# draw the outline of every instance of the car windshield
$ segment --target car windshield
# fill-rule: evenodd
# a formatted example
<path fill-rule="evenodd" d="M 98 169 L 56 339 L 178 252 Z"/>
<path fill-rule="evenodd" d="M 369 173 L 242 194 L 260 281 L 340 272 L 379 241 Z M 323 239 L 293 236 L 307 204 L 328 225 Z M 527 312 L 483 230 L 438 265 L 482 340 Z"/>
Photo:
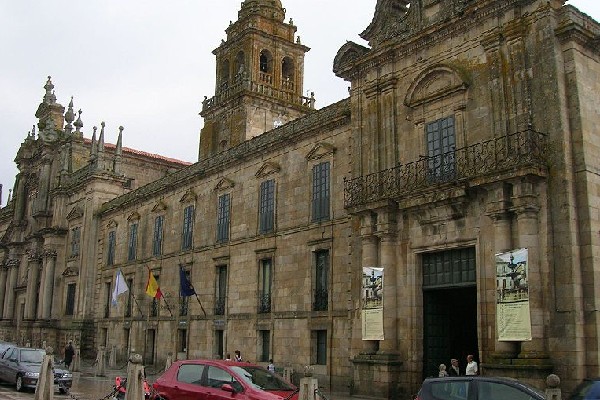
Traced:
<path fill-rule="evenodd" d="M 271 373 L 263 368 L 251 366 L 232 366 L 231 369 L 240 376 L 241 376 L 243 380 L 255 388 L 266 391 L 293 391 L 294 389 L 292 386 L 276 375 Z"/>
<path fill-rule="evenodd" d="M 575 390 L 574 393 L 570 399 L 576 400 L 580 400 L 598 398 L 597 396 L 600 396 L 600 382 L 593 381 L 589 380 L 586 380 L 579 385 Z"/>
<path fill-rule="evenodd" d="M 33 350 L 21 350 L 21 353 L 20 360 L 22 362 L 40 364 L 42 363 L 45 352 L 42 350 L 37 350 L 31 349 Z"/>

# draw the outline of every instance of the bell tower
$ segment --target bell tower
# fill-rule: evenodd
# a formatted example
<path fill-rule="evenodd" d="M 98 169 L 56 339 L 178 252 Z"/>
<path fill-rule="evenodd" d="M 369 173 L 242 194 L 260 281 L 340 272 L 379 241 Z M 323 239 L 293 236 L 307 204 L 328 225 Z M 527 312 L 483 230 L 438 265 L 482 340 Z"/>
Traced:
<path fill-rule="evenodd" d="M 314 109 L 314 96 L 303 97 L 304 55 L 310 49 L 300 43 L 300 38 L 295 36 L 296 28 L 292 20 L 285 22 L 285 11 L 280 0 L 245 0 L 241 5 L 237 21 L 230 24 L 226 30 L 227 38 L 212 52 L 216 57 L 216 78 L 215 95 L 211 98 L 205 97 L 200 115 L 205 119 L 200 135 L 199 160 L 203 159 L 237 145 L 242 142 L 304 115 Z"/>

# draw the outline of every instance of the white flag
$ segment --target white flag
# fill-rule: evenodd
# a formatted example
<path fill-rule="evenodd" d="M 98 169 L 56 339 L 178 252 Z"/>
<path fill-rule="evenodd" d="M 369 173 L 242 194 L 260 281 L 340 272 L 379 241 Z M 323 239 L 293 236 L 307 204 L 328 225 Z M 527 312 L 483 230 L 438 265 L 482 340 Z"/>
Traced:
<path fill-rule="evenodd" d="M 128 291 L 128 287 L 122 274 L 120 268 L 117 272 L 117 273 L 115 281 L 115 286 L 112 295 L 112 302 L 113 306 L 117 306 L 117 299 L 118 295 L 119 295 L 127 291 Z"/>

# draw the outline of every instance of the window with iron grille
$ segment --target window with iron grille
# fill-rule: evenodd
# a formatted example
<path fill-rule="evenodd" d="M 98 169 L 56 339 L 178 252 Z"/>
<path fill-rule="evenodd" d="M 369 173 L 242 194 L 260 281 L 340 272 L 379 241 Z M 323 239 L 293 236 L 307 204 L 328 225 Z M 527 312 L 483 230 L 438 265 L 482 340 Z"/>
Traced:
<path fill-rule="evenodd" d="M 329 220 L 330 216 L 330 162 L 323 162 L 313 166 L 312 199 L 312 221 L 315 222 Z"/>
<path fill-rule="evenodd" d="M 181 296 L 181 292 L 180 290 L 179 302 L 180 306 L 179 315 L 182 316 L 186 316 L 188 315 L 189 307 L 189 300 L 190 296 Z M 190 271 L 186 270 L 185 272 L 185 276 L 188 282 L 191 282 L 191 275 Z"/>
<path fill-rule="evenodd" d="M 227 284 L 227 266 L 221 265 L 217 267 L 216 279 L 217 279 L 216 285 L 215 302 L 215 315 L 224 315 L 225 313 L 226 298 Z"/>
<path fill-rule="evenodd" d="M 270 336 L 271 332 L 268 330 L 259 330 L 259 338 L 260 342 L 259 347 L 259 361 L 264 362 L 269 361 L 270 357 Z"/>
<path fill-rule="evenodd" d="M 163 230 L 164 220 L 164 216 L 160 215 L 155 218 L 154 228 L 153 243 L 153 248 L 152 255 L 157 256 L 162 254 Z"/>
<path fill-rule="evenodd" d="M 192 248 L 193 229 L 194 207 L 195 206 L 189 205 L 184 210 L 183 224 L 182 241 L 182 250 L 188 250 Z"/>
<path fill-rule="evenodd" d="M 270 258 L 260 260 L 260 269 L 259 273 L 260 277 L 259 300 L 258 311 L 260 313 L 271 313 L 271 299 L 272 277 L 272 259 Z"/>
<path fill-rule="evenodd" d="M 274 228 L 275 192 L 274 193 L 275 184 L 275 180 L 262 181 L 260 188 L 259 222 L 259 232 L 263 234 L 272 232 Z"/>
<path fill-rule="evenodd" d="M 71 256 L 78 256 L 80 252 L 81 227 L 73 227 L 71 231 Z"/>
<path fill-rule="evenodd" d="M 428 167 L 429 179 L 433 181 L 447 181 L 455 178 L 455 156 L 454 152 L 456 147 L 455 140 L 454 116 L 437 120 L 426 125 L 426 136 L 428 160 Z"/>
<path fill-rule="evenodd" d="M 127 279 L 127 284 L 129 289 L 127 293 L 127 300 L 125 310 L 125 316 L 127 317 L 131 317 L 132 315 L 133 303 L 134 301 L 132 289 L 133 287 L 133 280 L 134 279 L 131 278 Z"/>
<path fill-rule="evenodd" d="M 315 281 L 313 305 L 313 311 L 326 311 L 328 308 L 328 289 L 329 261 L 329 250 L 319 250 L 314 253 L 315 271 Z"/>
<path fill-rule="evenodd" d="M 138 232 L 138 223 L 132 223 L 129 227 L 128 250 L 128 261 L 132 261 L 136 259 L 137 240 Z"/>
<path fill-rule="evenodd" d="M 230 194 L 224 194 L 218 197 L 218 210 L 217 233 L 217 242 L 225 242 L 229 240 L 230 209 Z"/>
<path fill-rule="evenodd" d="M 459 249 L 449 250 L 431 253 L 423 254 L 422 258 L 423 270 L 423 288 L 434 288 L 470 285 L 476 284 L 476 253 L 474 247 Z"/>
<path fill-rule="evenodd" d="M 108 248 L 107 261 L 107 265 L 110 266 L 114 265 L 115 260 L 116 238 L 116 232 L 114 231 L 110 231 L 108 235 Z"/>
<path fill-rule="evenodd" d="M 75 303 L 76 288 L 76 284 L 75 283 L 71 283 L 67 285 L 66 304 L 65 311 L 65 315 L 71 316 L 74 315 Z"/>
<path fill-rule="evenodd" d="M 313 332 L 313 362 L 317 365 L 327 365 L 327 330 L 317 330 Z"/>

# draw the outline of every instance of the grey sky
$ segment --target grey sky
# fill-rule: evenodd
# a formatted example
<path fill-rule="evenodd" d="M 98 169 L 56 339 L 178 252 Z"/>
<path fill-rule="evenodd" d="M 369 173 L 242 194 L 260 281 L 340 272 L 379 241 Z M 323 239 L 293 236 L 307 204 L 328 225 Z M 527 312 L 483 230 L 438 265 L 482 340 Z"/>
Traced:
<path fill-rule="evenodd" d="M 0 47 L 2 54 L 0 65 L 0 116 L 2 123 L 0 146 L 0 183 L 4 186 L 1 206 L 5 204 L 17 170 L 13 160 L 21 143 L 36 122 L 34 114 L 44 94 L 43 87 L 48 75 L 52 76 L 58 102 L 66 107 L 73 95 L 75 109 L 83 109 L 84 136 L 91 137 L 92 127 L 106 121 L 106 141 L 115 143 L 119 124 L 125 127 L 123 141 L 124 146 L 192 162 L 196 161 L 201 120 L 199 114 L 202 97 L 214 95 L 215 60 L 212 51 L 223 39 L 230 20 L 236 20 L 241 0 L 176 0 L 169 2 L 154 0 L 59 0 L 47 1 L 25 0 L 1 0 L 0 5 Z M 367 45 L 358 35 L 371 21 L 377 0 L 281 0 L 287 10 L 286 19 L 293 18 L 302 42 L 311 48 L 305 59 L 305 92 L 315 91 L 317 109 L 346 97 L 348 84 L 331 73 L 333 60 L 338 49 L 348 40 Z M 600 3 L 596 0 L 572 0 L 568 2 L 600 21 Z"/>

